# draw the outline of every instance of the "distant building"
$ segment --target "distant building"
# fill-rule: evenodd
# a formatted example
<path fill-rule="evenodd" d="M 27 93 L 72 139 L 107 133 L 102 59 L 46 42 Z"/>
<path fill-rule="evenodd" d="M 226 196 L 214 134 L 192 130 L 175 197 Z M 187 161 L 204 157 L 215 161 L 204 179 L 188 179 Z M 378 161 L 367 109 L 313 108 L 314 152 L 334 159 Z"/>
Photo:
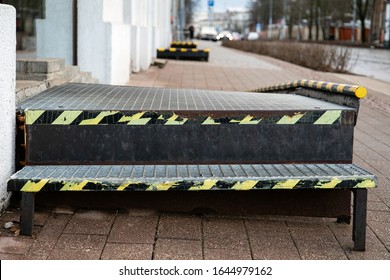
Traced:
<path fill-rule="evenodd" d="M 226 12 L 226 21 L 228 22 L 227 26 L 228 25 L 227 29 L 231 31 L 233 31 L 241 33 L 245 33 L 251 18 L 250 10 L 246 8 L 238 7 L 234 7 L 236 8 L 228 8 Z"/>
<path fill-rule="evenodd" d="M 212 19 L 207 18 L 207 13 L 199 14 L 194 23 L 196 28 L 197 32 L 203 27 L 213 27 L 219 32 L 223 30 L 228 30 L 232 32 L 246 33 L 248 26 L 250 22 L 250 12 L 248 9 L 239 7 L 235 8 L 229 8 L 224 12 L 219 12 L 213 13 Z"/>

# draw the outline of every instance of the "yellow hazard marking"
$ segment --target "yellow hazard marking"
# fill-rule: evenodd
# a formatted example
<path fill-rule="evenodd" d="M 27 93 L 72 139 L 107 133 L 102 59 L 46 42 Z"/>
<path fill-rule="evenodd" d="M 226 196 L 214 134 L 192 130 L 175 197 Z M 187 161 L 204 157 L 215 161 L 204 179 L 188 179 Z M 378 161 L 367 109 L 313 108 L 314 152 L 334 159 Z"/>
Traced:
<path fill-rule="evenodd" d="M 229 122 L 232 123 L 239 123 L 241 125 L 255 125 L 260 123 L 261 119 L 259 120 L 253 120 L 254 117 L 250 115 L 249 115 L 245 117 L 241 120 L 236 120 L 234 119 Z"/>
<path fill-rule="evenodd" d="M 324 83 L 325 82 L 320 81 L 321 82 L 318 82 L 316 87 L 318 88 L 316 89 L 321 89 L 321 88 Z"/>
<path fill-rule="evenodd" d="M 317 125 L 329 124 L 333 124 L 341 115 L 342 111 L 340 110 L 329 110 L 331 111 L 326 111 L 318 120 L 313 123 Z"/>
<path fill-rule="evenodd" d="M 176 48 L 169 48 L 169 51 L 172 52 L 176 52 Z"/>
<path fill-rule="evenodd" d="M 31 111 L 27 110 L 26 113 L 26 124 L 29 125 L 33 124 L 45 111 L 46 110 L 33 110 Z"/>
<path fill-rule="evenodd" d="M 204 52 L 210 52 L 210 50 L 211 49 L 208 48 L 204 49 Z"/>
<path fill-rule="evenodd" d="M 321 181 L 314 186 L 314 188 L 327 189 L 331 189 L 335 188 L 338 184 L 342 182 L 342 181 L 337 178 L 334 178 L 330 181 Z"/>
<path fill-rule="evenodd" d="M 297 179 L 287 179 L 289 180 L 279 182 L 271 189 L 291 189 L 295 187 L 299 182 L 301 180 Z"/>
<path fill-rule="evenodd" d="M 82 112 L 83 111 L 65 111 L 61 113 L 59 117 L 55 118 L 57 119 L 52 122 L 53 125 L 68 125 L 72 123 L 73 121 L 77 119 Z"/>
<path fill-rule="evenodd" d="M 150 118 L 142 118 L 142 116 L 146 113 L 144 112 L 139 112 L 141 113 L 137 113 L 131 116 L 124 116 L 117 122 L 127 122 L 127 125 L 145 125 L 152 119 Z"/>
<path fill-rule="evenodd" d="M 49 179 L 43 179 L 38 182 L 34 183 L 36 182 L 29 181 L 22 187 L 20 191 L 25 192 L 38 192 L 44 187 L 47 182 L 49 182 Z"/>
<path fill-rule="evenodd" d="M 308 86 L 311 87 L 313 87 L 313 85 L 315 81 L 311 80 L 308 82 Z"/>
<path fill-rule="evenodd" d="M 168 118 L 166 123 L 164 124 L 167 125 L 181 125 L 185 124 L 188 119 L 187 118 L 183 118 L 181 121 L 177 121 L 177 120 L 179 117 L 178 115 L 174 114 L 169 118 Z"/>
<path fill-rule="evenodd" d="M 183 52 L 187 52 L 187 48 L 181 48 L 180 51 Z"/>
<path fill-rule="evenodd" d="M 69 182 L 64 185 L 60 190 L 61 191 L 79 191 L 83 190 L 83 189 L 89 182 L 88 180 L 84 180 L 81 182 Z"/>
<path fill-rule="evenodd" d="M 357 89 L 355 91 L 355 96 L 361 99 L 362 98 L 364 98 L 367 94 L 367 89 L 363 87 L 357 87 Z"/>
<path fill-rule="evenodd" d="M 333 83 L 327 83 L 326 85 L 326 89 L 330 91 L 333 85 Z"/>
<path fill-rule="evenodd" d="M 165 51 L 165 48 L 158 48 L 158 51 Z"/>
<path fill-rule="evenodd" d="M 214 180 L 206 179 L 202 185 L 200 187 L 199 185 L 190 187 L 189 190 L 190 191 L 204 190 L 208 190 L 212 189 L 212 188 L 218 181 L 219 180 Z"/>
<path fill-rule="evenodd" d="M 298 87 L 299 81 L 297 80 L 293 82 L 293 86 L 296 87 Z"/>
<path fill-rule="evenodd" d="M 283 116 L 277 123 L 278 124 L 294 124 L 298 122 L 304 115 L 304 113 L 298 113 L 293 116 L 292 117 L 287 115 Z"/>
<path fill-rule="evenodd" d="M 376 182 L 374 180 L 370 179 L 367 179 L 359 183 L 354 187 L 356 188 L 376 188 Z"/>
<path fill-rule="evenodd" d="M 126 189 L 131 183 L 132 182 L 125 182 L 121 184 L 116 190 L 118 191 L 122 191 Z"/>
<path fill-rule="evenodd" d="M 198 52 L 198 49 L 192 49 L 192 52 Z"/>
<path fill-rule="evenodd" d="M 204 125 L 218 125 L 221 123 L 216 122 L 210 117 L 209 117 L 201 124 Z"/>
<path fill-rule="evenodd" d="M 237 182 L 232 188 L 232 189 L 237 190 L 249 190 L 253 189 L 258 182 L 259 181 L 253 180 L 248 180 L 241 182 Z"/>
<path fill-rule="evenodd" d="M 336 89 L 337 92 L 342 93 L 345 87 L 345 85 L 343 84 L 339 84 Z"/>
<path fill-rule="evenodd" d="M 177 185 L 177 182 L 164 182 L 162 183 L 157 183 L 152 185 L 145 190 L 147 191 L 166 191 L 173 187 Z"/>
<path fill-rule="evenodd" d="M 117 114 L 119 112 L 117 111 L 106 111 L 99 113 L 95 118 L 91 119 L 84 120 L 78 125 L 96 125 L 100 123 L 104 118 L 108 116 Z"/>

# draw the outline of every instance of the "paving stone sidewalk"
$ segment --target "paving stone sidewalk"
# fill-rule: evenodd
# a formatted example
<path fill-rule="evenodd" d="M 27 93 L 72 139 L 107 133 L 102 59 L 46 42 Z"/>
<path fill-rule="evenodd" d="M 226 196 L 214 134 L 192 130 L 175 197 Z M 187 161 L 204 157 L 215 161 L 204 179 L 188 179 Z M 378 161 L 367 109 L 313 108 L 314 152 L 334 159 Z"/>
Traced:
<path fill-rule="evenodd" d="M 220 47 L 218 43 L 200 42 L 201 47 L 211 47 L 210 62 L 171 61 L 163 68 L 152 67 L 149 71 L 132 75 L 128 85 L 180 88 L 199 88 L 238 91 L 245 91 L 272 84 L 301 79 L 313 79 L 344 83 L 357 83 L 367 86 L 369 96 L 362 101 L 358 123 L 355 131 L 354 162 L 376 174 L 379 180 L 379 188 L 369 191 L 368 206 L 367 248 L 365 252 L 352 252 L 351 225 L 336 223 L 335 219 L 300 217 L 243 215 L 206 215 L 176 214 L 142 210 L 117 210 L 105 211 L 55 208 L 37 212 L 33 237 L 17 236 L 16 228 L 10 230 L 3 227 L 5 222 L 19 220 L 19 209 L 11 209 L 0 217 L 1 224 L 0 235 L 0 259 L 93 259 L 143 259 L 243 259 L 339 259 L 390 260 L 390 84 L 364 77 L 317 72 L 268 57 L 260 56 Z"/>

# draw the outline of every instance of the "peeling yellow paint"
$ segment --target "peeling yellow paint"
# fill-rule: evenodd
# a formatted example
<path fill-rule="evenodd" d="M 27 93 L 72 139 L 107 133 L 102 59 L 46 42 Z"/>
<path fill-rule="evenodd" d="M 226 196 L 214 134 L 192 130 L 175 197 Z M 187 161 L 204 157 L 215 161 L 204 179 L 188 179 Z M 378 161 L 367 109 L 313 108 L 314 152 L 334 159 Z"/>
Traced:
<path fill-rule="evenodd" d="M 219 181 L 217 180 L 212 180 L 206 179 L 201 186 L 193 186 L 189 188 L 189 191 L 205 190 L 209 190 L 213 188 L 212 187 Z"/>
<path fill-rule="evenodd" d="M 83 190 L 83 189 L 89 182 L 88 180 L 84 180 L 81 182 L 69 182 L 64 185 L 60 190 L 61 191 L 79 191 Z"/>
<path fill-rule="evenodd" d="M 81 123 L 80 121 L 80 125 L 96 125 L 100 123 L 104 118 L 108 116 L 117 114 L 120 111 L 104 111 L 100 113 L 95 118 L 91 119 L 83 120 Z"/>
<path fill-rule="evenodd" d="M 315 125 L 332 124 L 341 116 L 342 110 L 328 110 L 330 111 L 326 111 L 319 119 L 314 122 Z"/>
<path fill-rule="evenodd" d="M 232 189 L 237 190 L 249 190 L 254 188 L 254 186 L 259 182 L 256 180 L 248 180 L 241 182 L 237 182 L 232 188 Z"/>
<path fill-rule="evenodd" d="M 34 123 L 45 111 L 46 110 L 31 110 L 33 111 L 28 110 L 25 112 L 26 116 L 26 125 L 30 125 Z"/>
<path fill-rule="evenodd" d="M 271 189 L 292 189 L 301 181 L 298 179 L 288 179 L 288 180 L 280 182 L 279 182 Z"/>
<path fill-rule="evenodd" d="M 55 121 L 53 121 L 52 125 L 69 125 L 81 115 L 83 111 L 65 111 L 61 113 L 59 117 L 57 117 Z"/>
<path fill-rule="evenodd" d="M 29 181 L 22 187 L 20 191 L 25 192 L 38 192 L 45 186 L 48 181 L 49 183 L 49 179 L 43 179 L 38 182 L 34 183 L 36 182 Z"/>

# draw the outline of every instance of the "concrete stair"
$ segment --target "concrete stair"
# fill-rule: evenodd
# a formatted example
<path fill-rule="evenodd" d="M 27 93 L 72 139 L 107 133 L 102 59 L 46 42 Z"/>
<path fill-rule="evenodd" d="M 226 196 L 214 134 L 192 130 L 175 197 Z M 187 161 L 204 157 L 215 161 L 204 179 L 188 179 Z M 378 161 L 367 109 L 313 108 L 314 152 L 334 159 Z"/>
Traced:
<path fill-rule="evenodd" d="M 24 80 L 43 81 L 51 86 L 59 85 L 67 82 L 88 83 L 96 83 L 99 81 L 92 77 L 91 73 L 85 72 L 81 72 L 79 66 L 66 66 L 63 59 L 55 58 L 46 58 L 44 59 L 18 59 L 16 62 L 16 76 L 17 80 Z"/>

